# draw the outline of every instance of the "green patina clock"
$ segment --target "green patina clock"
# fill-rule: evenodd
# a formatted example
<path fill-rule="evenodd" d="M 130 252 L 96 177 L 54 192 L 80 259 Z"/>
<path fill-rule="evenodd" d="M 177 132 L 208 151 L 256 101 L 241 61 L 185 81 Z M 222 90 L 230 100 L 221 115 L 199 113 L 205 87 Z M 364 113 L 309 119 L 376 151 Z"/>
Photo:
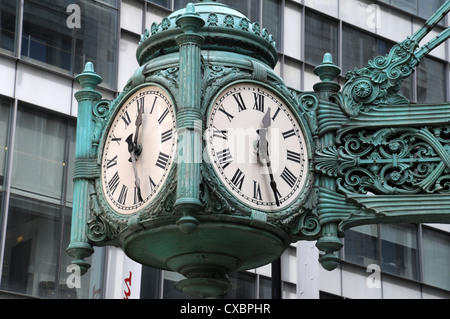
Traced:
<path fill-rule="evenodd" d="M 166 90 L 159 86 L 153 85 L 146 85 L 138 88 L 129 94 L 120 105 L 113 116 L 106 131 L 105 140 L 101 153 L 101 189 L 110 208 L 116 213 L 124 215 L 130 215 L 140 211 L 157 198 L 162 186 L 167 179 L 173 165 L 176 146 L 176 120 L 174 106 L 171 96 Z"/>
<path fill-rule="evenodd" d="M 349 72 L 343 89 L 334 80 L 340 71 L 328 53 L 315 71 L 321 81 L 315 84 L 313 93 L 291 90 L 274 71 L 278 56 L 273 38 L 267 31 L 237 11 L 215 1 L 202 1 L 175 12 L 144 31 L 137 52 L 138 68 L 127 83 L 122 93 L 113 101 L 102 100 L 95 88 L 101 81 L 90 62 L 77 78 L 83 88 L 74 95 L 78 101 L 77 147 L 74 174 L 74 194 L 71 242 L 67 250 L 84 272 L 90 267 L 85 259 L 93 253 L 93 246 L 115 245 L 122 248 L 127 256 L 145 265 L 179 272 L 187 278 L 175 286 L 184 293 L 198 297 L 222 297 L 232 286 L 225 274 L 255 268 L 277 260 L 290 244 L 299 240 L 317 240 L 316 246 L 324 253 L 319 260 L 329 271 L 340 265 L 335 252 L 343 246 L 342 238 L 346 229 L 359 225 L 382 222 L 448 222 L 450 207 L 448 185 L 450 167 L 448 121 L 442 114 L 449 114 L 449 104 L 413 105 L 398 93 L 402 81 L 410 75 L 422 57 L 450 36 L 447 29 L 420 49 L 418 44 L 450 10 L 449 0 L 411 37 L 393 47 L 389 55 L 369 61 L 368 66 Z"/>
<path fill-rule="evenodd" d="M 213 101 L 207 117 L 207 139 L 206 148 L 209 160 L 212 164 L 215 173 L 228 192 L 245 205 L 254 209 L 268 213 L 282 210 L 289 206 L 304 192 L 304 188 L 308 175 L 308 150 L 303 127 L 295 114 L 291 105 L 278 93 L 261 83 L 245 81 L 233 84 L 223 89 Z"/>

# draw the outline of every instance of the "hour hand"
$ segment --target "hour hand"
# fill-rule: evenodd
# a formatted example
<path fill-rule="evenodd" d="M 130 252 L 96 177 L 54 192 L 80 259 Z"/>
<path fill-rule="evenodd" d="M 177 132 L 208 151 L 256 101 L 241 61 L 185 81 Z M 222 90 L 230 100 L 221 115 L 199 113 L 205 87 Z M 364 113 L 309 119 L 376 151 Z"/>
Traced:
<path fill-rule="evenodd" d="M 138 175 L 136 161 L 136 145 L 133 141 L 133 134 L 131 134 L 126 140 L 126 141 L 128 145 L 128 150 L 130 153 L 130 157 L 129 161 L 132 162 L 133 169 L 135 177 L 135 187 L 136 185 L 138 199 L 140 202 L 143 201 L 141 194 L 140 183 L 140 179 Z"/>

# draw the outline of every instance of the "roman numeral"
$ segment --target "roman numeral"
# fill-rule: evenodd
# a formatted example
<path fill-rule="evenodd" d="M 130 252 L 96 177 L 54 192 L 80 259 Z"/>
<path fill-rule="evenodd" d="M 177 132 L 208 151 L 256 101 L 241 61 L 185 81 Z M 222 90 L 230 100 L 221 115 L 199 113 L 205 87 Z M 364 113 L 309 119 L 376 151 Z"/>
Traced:
<path fill-rule="evenodd" d="M 228 140 L 228 131 L 226 130 L 220 130 L 215 127 L 213 129 L 213 135 L 214 137 L 218 137 L 224 139 L 224 140 Z"/>
<path fill-rule="evenodd" d="M 241 170 L 239 169 L 238 168 L 232 179 L 231 180 L 231 181 L 235 186 L 239 188 L 239 190 L 242 190 L 242 187 L 245 176 Z"/>
<path fill-rule="evenodd" d="M 140 97 L 140 98 L 136 100 L 137 104 L 137 109 L 138 113 L 140 112 L 144 113 L 144 106 L 145 96 L 144 96 Z"/>
<path fill-rule="evenodd" d="M 134 205 L 143 201 L 141 194 L 141 192 L 140 188 L 136 187 L 134 189 Z"/>
<path fill-rule="evenodd" d="M 262 200 L 260 185 L 258 182 L 254 181 L 253 180 L 254 186 L 254 194 L 253 198 L 258 200 Z"/>
<path fill-rule="evenodd" d="M 172 139 L 173 130 L 171 129 L 167 131 L 162 133 L 161 142 L 162 143 L 164 143 Z"/>
<path fill-rule="evenodd" d="M 230 165 L 233 161 L 233 159 L 229 148 L 226 149 L 222 151 L 218 152 L 217 151 L 217 156 L 222 167 L 224 169 Z"/>
<path fill-rule="evenodd" d="M 117 171 L 112 178 L 108 183 L 108 187 L 110 188 L 111 194 L 114 194 L 120 182 L 120 179 Z"/>
<path fill-rule="evenodd" d="M 169 156 L 163 153 L 160 153 L 156 163 L 156 166 L 160 167 L 161 169 L 165 170 L 168 162 L 169 160 Z"/>
<path fill-rule="evenodd" d="M 153 103 L 150 113 L 151 114 L 153 114 L 153 111 L 157 101 L 158 97 L 156 96 Z"/>
<path fill-rule="evenodd" d="M 287 153 L 287 160 L 288 160 L 292 161 L 296 163 L 300 163 L 301 161 L 301 155 L 299 153 L 293 152 L 288 150 Z"/>
<path fill-rule="evenodd" d="M 122 140 L 122 138 L 118 138 L 113 135 L 112 136 L 111 140 L 114 142 L 115 142 L 119 143 L 117 144 L 120 145 L 120 143 Z"/>
<path fill-rule="evenodd" d="M 156 185 L 150 176 L 149 177 L 149 181 L 151 190 L 153 193 L 153 191 L 156 187 Z"/>
<path fill-rule="evenodd" d="M 233 96 L 236 101 L 238 105 L 239 112 L 243 111 L 247 109 L 244 102 L 240 92 L 233 95 Z"/>
<path fill-rule="evenodd" d="M 287 139 L 295 135 L 295 132 L 293 128 L 292 130 L 282 133 L 282 134 L 285 140 L 286 139 Z"/>
<path fill-rule="evenodd" d="M 126 111 L 122 117 L 121 117 L 125 124 L 126 128 L 128 127 L 131 122 L 130 116 L 129 115 L 127 111 Z"/>
<path fill-rule="evenodd" d="M 222 105 L 219 109 L 219 111 L 220 111 L 225 114 L 230 122 L 232 122 L 232 121 L 234 117 L 235 116 L 233 116 L 224 109 Z"/>
<path fill-rule="evenodd" d="M 277 110 L 272 118 L 272 119 L 274 122 L 277 117 L 281 109 L 279 108 L 277 108 Z"/>
<path fill-rule="evenodd" d="M 252 109 L 260 111 L 264 113 L 264 96 L 256 93 L 254 93 L 254 97 L 255 101 L 254 108 Z"/>
<path fill-rule="evenodd" d="M 169 113 L 169 109 L 167 108 L 158 120 L 158 123 L 161 124 L 164 120 L 168 114 Z"/>
<path fill-rule="evenodd" d="M 117 156 L 118 158 L 117 154 L 112 160 L 108 160 L 107 158 L 107 169 L 109 169 L 117 165 Z"/>
<path fill-rule="evenodd" d="M 118 203 L 122 204 L 120 205 L 125 205 L 128 189 L 128 187 L 124 185 L 123 185 L 118 199 Z"/>
<path fill-rule="evenodd" d="M 281 176 L 281 177 L 292 189 L 297 179 L 293 173 L 287 168 L 285 168 L 282 173 Z"/>

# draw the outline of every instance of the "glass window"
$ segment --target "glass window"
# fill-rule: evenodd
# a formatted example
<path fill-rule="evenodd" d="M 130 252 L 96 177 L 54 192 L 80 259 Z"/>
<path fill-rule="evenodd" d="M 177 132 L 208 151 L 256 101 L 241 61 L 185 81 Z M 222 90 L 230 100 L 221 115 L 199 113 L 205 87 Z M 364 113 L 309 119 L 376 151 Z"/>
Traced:
<path fill-rule="evenodd" d="M 149 0 L 149 2 L 162 6 L 166 8 L 170 9 L 170 6 L 171 0 Z"/>
<path fill-rule="evenodd" d="M 11 195 L 6 236 L 1 288 L 9 291 L 49 298 L 55 298 L 54 289 L 57 276 L 57 263 L 60 250 L 61 218 L 61 209 L 54 205 L 46 204 Z"/>
<path fill-rule="evenodd" d="M 391 0 L 391 5 L 413 14 L 417 14 L 417 1 L 419 0 Z M 427 1 L 429 0 L 425 0 Z"/>
<path fill-rule="evenodd" d="M 363 266 L 367 267 L 368 265 L 375 264 L 379 265 L 379 256 L 378 233 L 377 225 L 364 225 L 362 226 L 355 227 L 345 232 L 344 243 L 345 260 Z"/>
<path fill-rule="evenodd" d="M 186 8 L 187 4 L 193 1 L 187 0 L 174 0 L 174 10 L 178 10 L 184 8 Z M 162 1 L 160 0 L 158 1 L 156 2 L 158 2 Z"/>
<path fill-rule="evenodd" d="M 420 63 L 417 69 L 417 103 L 430 103 L 443 102 L 447 100 L 446 93 L 446 70 L 444 64 L 435 60 L 428 58 L 423 58 Z"/>
<path fill-rule="evenodd" d="M 230 280 L 233 288 L 227 292 L 226 299 L 255 299 L 256 289 L 256 277 L 254 274 L 243 272 L 234 272 L 229 275 Z"/>
<path fill-rule="evenodd" d="M 308 11 L 306 11 L 305 22 L 305 61 L 315 66 L 322 64 L 324 53 L 331 53 L 336 64 L 338 60 L 338 23 L 322 16 Z"/>
<path fill-rule="evenodd" d="M 267 277 L 260 276 L 259 279 L 259 299 L 271 299 L 272 297 L 272 282 L 271 278 Z"/>
<path fill-rule="evenodd" d="M 417 242 L 417 231 L 416 226 L 410 225 L 384 224 L 380 225 L 381 246 L 382 258 L 381 270 L 385 272 L 412 279 L 418 279 L 418 265 Z"/>
<path fill-rule="evenodd" d="M 433 15 L 443 4 L 446 0 L 419 0 L 418 12 L 419 16 L 420 16 L 427 19 Z"/>
<path fill-rule="evenodd" d="M 161 287 L 160 289 L 161 274 L 161 270 L 153 268 L 143 265 L 142 268 L 141 282 L 140 299 L 160 299 Z"/>
<path fill-rule="evenodd" d="M 343 74 L 355 68 L 361 68 L 367 66 L 368 61 L 378 56 L 383 56 L 387 55 L 394 44 L 383 40 L 382 40 L 344 25 L 343 28 Z"/>
<path fill-rule="evenodd" d="M 64 0 L 26 0 L 24 4 L 24 9 L 22 43 L 22 57 L 29 58 L 71 74 L 80 73 L 84 70 L 85 63 L 89 61 L 94 63 L 97 73 L 101 75 L 105 84 L 111 87 L 115 85 L 116 72 L 118 25 L 118 12 L 110 7 L 94 1 L 80 0 L 76 1 Z M 70 15 L 67 11 L 68 6 L 75 2 L 79 7 L 80 28 L 68 26 L 67 21 Z M 106 3 L 114 5 L 117 1 L 113 0 Z"/>
<path fill-rule="evenodd" d="M 17 118 L 17 125 L 15 141 L 14 160 L 12 175 L 12 186 L 13 192 L 27 192 L 27 196 L 31 195 L 37 197 L 57 200 L 56 203 L 60 203 L 62 191 L 63 176 L 65 163 L 65 149 L 67 125 L 67 121 L 55 116 L 38 111 L 39 110 L 23 107 L 19 107 Z"/>
<path fill-rule="evenodd" d="M 81 29 L 76 29 L 75 73 L 82 73 L 84 69 L 86 62 L 90 62 L 94 63 L 96 73 L 100 75 L 103 79 L 103 84 L 113 87 L 116 85 L 116 71 L 118 36 L 118 12 L 110 7 L 104 6 L 92 1 L 84 0 L 78 2 L 81 9 Z"/>
<path fill-rule="evenodd" d="M 72 71 L 72 63 L 73 51 L 72 46 L 73 30 L 67 27 L 67 15 L 66 10 L 68 5 L 67 0 L 59 0 L 55 1 L 45 0 L 26 0 L 24 4 L 23 22 L 22 49 L 21 55 L 56 67 L 68 71 Z"/>
<path fill-rule="evenodd" d="M 267 29 L 269 33 L 273 36 L 273 38 L 276 43 L 276 47 L 279 51 L 281 48 L 281 38 L 282 40 L 281 34 L 282 28 L 281 21 L 281 12 L 282 8 L 279 0 L 266 0 L 262 1 L 263 5 L 263 9 L 262 26 Z"/>
<path fill-rule="evenodd" d="M 15 48 L 15 42 L 16 16 L 18 0 L 0 0 L 0 51 L 4 50 L 14 52 Z"/>
<path fill-rule="evenodd" d="M 450 238 L 449 234 L 441 233 L 428 228 L 423 227 L 422 231 L 423 243 L 423 279 L 425 283 L 445 289 L 450 290 Z"/>
<path fill-rule="evenodd" d="M 9 132 L 10 110 L 10 103 L 5 100 L 0 98 L 0 192 L 3 188 L 7 157 L 8 143 Z"/>

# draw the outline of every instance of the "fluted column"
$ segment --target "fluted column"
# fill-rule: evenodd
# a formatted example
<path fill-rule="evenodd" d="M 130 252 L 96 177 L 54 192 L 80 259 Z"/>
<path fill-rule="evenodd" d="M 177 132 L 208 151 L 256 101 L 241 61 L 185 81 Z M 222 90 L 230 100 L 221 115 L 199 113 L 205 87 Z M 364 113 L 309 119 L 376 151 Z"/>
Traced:
<path fill-rule="evenodd" d="M 202 206 L 199 197 L 201 176 L 200 171 L 200 167 L 202 156 L 202 119 L 200 107 L 201 99 L 201 47 L 204 41 L 203 37 L 196 33 L 205 23 L 201 17 L 195 12 L 195 8 L 193 4 L 189 4 L 186 8 L 186 13 L 178 18 L 176 22 L 178 26 L 182 29 L 184 33 L 178 36 L 176 40 L 179 47 L 180 62 L 179 85 L 179 103 L 177 113 L 178 151 L 177 184 L 177 199 L 175 205 L 176 211 L 184 216 L 177 223 L 181 230 L 186 233 L 191 233 L 196 229 L 198 222 L 193 215 L 200 210 Z"/>
<path fill-rule="evenodd" d="M 90 266 L 84 259 L 93 253 L 93 249 L 88 240 L 87 235 L 87 221 L 89 214 L 89 202 L 91 183 L 96 165 L 96 152 L 92 144 L 94 126 L 93 117 L 93 108 L 96 102 L 102 98 L 101 94 L 95 90 L 98 84 L 102 82 L 101 77 L 94 72 L 94 68 L 92 63 L 88 62 L 83 73 L 79 75 L 76 79 L 81 85 L 82 89 L 74 94 L 78 102 L 76 145 L 74 177 L 74 189 L 72 215 L 71 241 L 67 251 L 75 259 L 72 263 L 79 266 L 82 274 L 85 273 Z"/>

